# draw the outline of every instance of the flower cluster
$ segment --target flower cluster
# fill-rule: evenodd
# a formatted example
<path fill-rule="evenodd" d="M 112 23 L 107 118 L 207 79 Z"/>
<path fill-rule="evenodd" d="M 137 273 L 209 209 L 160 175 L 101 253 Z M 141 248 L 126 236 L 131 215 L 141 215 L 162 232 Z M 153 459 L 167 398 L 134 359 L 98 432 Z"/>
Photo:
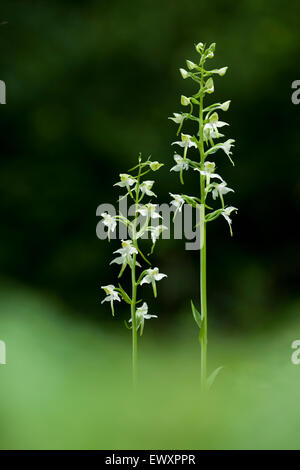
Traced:
<path fill-rule="evenodd" d="M 201 195 L 200 199 L 188 196 L 169 193 L 173 199 L 171 203 L 176 207 L 176 211 L 180 211 L 185 202 L 195 207 L 202 202 L 208 209 L 207 200 L 210 193 L 213 200 L 220 199 L 222 207 L 206 214 L 205 222 L 211 221 L 222 215 L 228 223 L 232 234 L 230 214 L 238 210 L 234 207 L 224 205 L 224 195 L 233 191 L 216 171 L 216 164 L 211 159 L 212 155 L 222 150 L 233 165 L 232 150 L 235 141 L 231 139 L 221 142 L 217 141 L 225 136 L 219 131 L 230 124 L 219 119 L 218 111 L 228 111 L 231 101 L 211 104 L 205 108 L 203 104 L 204 98 L 214 92 L 214 84 L 213 75 L 224 76 L 228 67 L 210 70 L 206 68 L 206 60 L 214 57 L 215 45 L 214 43 L 207 47 L 202 42 L 195 46 L 200 58 L 198 65 L 190 60 L 186 60 L 187 70 L 181 67 L 180 72 L 184 79 L 190 78 L 199 85 L 199 90 L 190 97 L 181 95 L 181 103 L 184 107 L 189 106 L 189 112 L 174 113 L 170 119 L 180 126 L 177 133 L 181 139 L 172 143 L 182 149 L 182 154 L 176 151 L 174 155 L 175 164 L 170 170 L 179 173 L 181 183 L 183 183 L 183 172 L 192 168 L 201 174 Z M 190 120 L 197 124 L 197 133 L 192 136 L 181 132 L 184 123 Z M 198 150 L 198 160 L 192 159 L 189 154 L 192 148 Z M 197 105 L 200 112 L 195 115 L 194 109 Z"/>
<path fill-rule="evenodd" d="M 119 279 L 122 276 L 127 266 L 131 270 L 132 290 L 130 295 L 124 290 L 120 283 L 116 286 L 112 284 L 102 287 L 106 295 L 102 303 L 107 301 L 110 302 L 112 313 L 114 316 L 114 302 L 123 300 L 131 306 L 131 316 L 126 326 L 132 330 L 135 337 L 138 330 L 143 334 L 145 319 L 156 318 L 156 315 L 152 315 L 148 314 L 148 307 L 145 301 L 141 307 L 137 307 L 137 293 L 138 287 L 144 284 L 151 284 L 155 298 L 157 295 L 157 289 L 156 282 L 167 276 L 159 272 L 157 267 L 153 268 L 143 269 L 138 278 L 137 272 L 137 268 L 142 268 L 141 263 L 145 262 L 150 265 L 151 264 L 147 258 L 142 252 L 139 246 L 139 240 L 146 232 L 150 233 L 152 244 L 152 252 L 157 240 L 162 232 L 166 227 L 159 223 L 161 216 L 157 211 L 157 206 L 153 203 L 144 201 L 144 197 L 156 198 L 156 194 L 153 191 L 154 180 L 142 180 L 149 172 L 157 170 L 163 165 L 156 161 L 151 161 L 150 157 L 143 162 L 139 155 L 138 164 L 130 170 L 134 174 L 120 173 L 120 180 L 114 185 L 125 189 L 126 193 L 120 197 L 124 198 L 129 196 L 134 202 L 135 213 L 131 220 L 120 213 L 113 217 L 105 211 L 102 215 L 102 222 L 107 228 L 108 232 L 108 236 L 115 231 L 118 223 L 123 224 L 128 228 L 130 239 L 121 241 L 121 247 L 113 253 L 117 256 L 109 263 L 120 265 Z"/>

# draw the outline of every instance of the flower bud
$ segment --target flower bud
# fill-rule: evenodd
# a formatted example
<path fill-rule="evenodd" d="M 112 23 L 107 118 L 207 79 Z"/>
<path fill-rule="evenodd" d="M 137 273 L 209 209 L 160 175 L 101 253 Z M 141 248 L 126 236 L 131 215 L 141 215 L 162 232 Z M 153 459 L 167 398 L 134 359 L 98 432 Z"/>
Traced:
<path fill-rule="evenodd" d="M 183 95 L 181 95 L 181 104 L 184 106 L 188 106 L 190 103 L 190 98 L 187 97 Z"/>
<path fill-rule="evenodd" d="M 224 76 L 226 74 L 228 67 L 226 66 L 227 67 L 220 68 L 218 71 L 219 76 Z"/>
<path fill-rule="evenodd" d="M 210 116 L 209 121 L 210 123 L 214 123 L 218 122 L 219 118 L 217 112 L 215 112 Z"/>
<path fill-rule="evenodd" d="M 156 171 L 164 165 L 162 164 L 157 161 L 154 161 L 149 164 L 149 165 L 152 171 Z"/>
<path fill-rule="evenodd" d="M 197 65 L 193 62 L 189 60 L 186 60 L 186 63 L 189 70 L 193 70 L 193 69 L 197 68 Z"/>
<path fill-rule="evenodd" d="M 199 42 L 195 47 L 197 52 L 201 54 L 203 52 L 204 44 L 201 42 Z"/>
<path fill-rule="evenodd" d="M 189 74 L 185 69 L 181 68 L 179 69 L 183 79 L 185 79 L 189 77 Z"/>
<path fill-rule="evenodd" d="M 214 83 L 212 78 L 209 78 L 206 83 L 205 86 L 206 90 L 205 91 L 210 94 L 214 92 Z"/>
<path fill-rule="evenodd" d="M 231 101 L 232 100 L 229 100 L 221 104 L 220 109 L 223 111 L 227 111 L 229 108 Z"/>

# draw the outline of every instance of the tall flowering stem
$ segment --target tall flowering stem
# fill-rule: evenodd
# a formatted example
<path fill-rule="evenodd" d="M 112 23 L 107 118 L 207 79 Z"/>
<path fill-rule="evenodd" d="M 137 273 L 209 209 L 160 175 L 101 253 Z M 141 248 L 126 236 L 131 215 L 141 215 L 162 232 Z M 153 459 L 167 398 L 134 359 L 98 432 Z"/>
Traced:
<path fill-rule="evenodd" d="M 178 208 L 179 200 L 181 205 L 186 203 L 194 207 L 199 211 L 200 241 L 200 313 L 191 300 L 192 313 L 199 330 L 199 340 L 201 348 L 201 384 L 203 389 L 209 389 L 221 368 L 217 368 L 211 375 L 207 377 L 207 296 L 206 273 L 206 224 L 222 215 L 228 223 L 232 235 L 231 219 L 230 214 L 238 210 L 234 207 L 224 205 L 224 195 L 234 190 L 227 188 L 227 184 L 220 175 L 215 172 L 216 166 L 215 162 L 207 160 L 221 149 L 226 155 L 234 166 L 231 156 L 234 140 L 229 138 L 226 142 L 217 143 L 215 142 L 225 136 L 218 131 L 228 123 L 219 120 L 218 110 L 227 111 L 230 105 L 230 101 L 212 104 L 205 107 L 204 102 L 206 97 L 214 92 L 214 86 L 213 75 L 224 76 L 228 67 L 210 70 L 206 69 L 206 61 L 214 56 L 215 47 L 214 43 L 207 47 L 204 43 L 196 44 L 196 50 L 199 55 L 199 60 L 196 64 L 190 60 L 186 61 L 188 70 L 181 68 L 180 72 L 183 79 L 190 78 L 198 85 L 198 91 L 190 97 L 181 96 L 181 104 L 189 108 L 189 112 L 183 113 L 175 113 L 170 119 L 179 125 L 177 135 L 181 135 L 181 140 L 172 143 L 183 148 L 183 156 L 175 152 L 174 159 L 176 164 L 170 170 L 179 172 L 180 182 L 184 185 L 183 172 L 191 168 L 199 172 L 199 196 L 188 196 L 184 194 L 172 194 L 172 204 Z M 197 135 L 181 134 L 184 123 L 189 120 L 196 124 Z M 212 209 L 211 202 L 206 201 L 211 195 L 213 200 L 219 199 L 221 207 Z M 187 153 L 194 148 L 198 151 L 198 159 L 191 159 Z M 193 112 L 198 106 L 198 113 Z"/>
<path fill-rule="evenodd" d="M 114 302 L 123 300 L 130 305 L 130 320 L 124 324 L 131 331 L 132 339 L 132 365 L 133 381 L 135 385 L 137 381 L 138 351 L 138 332 L 143 335 L 145 320 L 158 317 L 148 313 L 148 305 L 144 301 L 141 306 L 137 305 L 143 300 L 137 300 L 137 293 L 140 286 L 147 283 L 152 285 L 154 297 L 157 297 L 157 291 L 156 282 L 167 276 L 159 272 L 158 267 L 150 268 L 151 263 L 141 250 L 139 244 L 141 238 L 145 238 L 150 235 L 152 246 L 151 254 L 162 231 L 166 228 L 162 225 L 152 225 L 152 220 L 162 218 L 156 210 L 156 205 L 151 203 L 142 203 L 146 195 L 151 198 L 157 195 L 151 190 L 155 181 L 141 179 L 151 171 L 156 171 L 163 165 L 156 161 L 151 161 L 150 157 L 145 161 L 139 156 L 137 165 L 130 170 L 133 174 L 120 174 L 120 181 L 114 185 L 125 189 L 126 193 L 120 198 L 130 197 L 134 205 L 134 215 L 131 219 L 123 214 L 113 216 L 107 213 L 102 214 L 104 224 L 107 228 L 108 239 L 110 239 L 110 234 L 115 231 L 118 223 L 125 225 L 128 231 L 129 239 L 121 241 L 121 247 L 114 252 L 119 255 L 110 262 L 120 265 L 121 269 L 118 278 L 121 278 L 127 266 L 131 272 L 131 297 L 118 282 L 118 287 L 112 284 L 101 287 L 107 295 L 101 302 L 110 301 L 112 314 L 114 317 Z M 148 265 L 146 269 L 141 268 L 143 262 Z"/>

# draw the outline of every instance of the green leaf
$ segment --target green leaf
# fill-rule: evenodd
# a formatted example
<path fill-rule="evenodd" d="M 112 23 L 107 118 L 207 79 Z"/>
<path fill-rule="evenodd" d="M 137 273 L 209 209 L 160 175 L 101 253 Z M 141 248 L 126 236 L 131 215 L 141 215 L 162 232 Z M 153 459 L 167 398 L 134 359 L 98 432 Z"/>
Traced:
<path fill-rule="evenodd" d="M 197 309 L 195 307 L 192 300 L 191 299 L 191 304 L 192 312 L 194 319 L 200 329 L 201 329 L 202 324 L 202 320 L 201 315 Z"/>
<path fill-rule="evenodd" d="M 131 300 L 127 293 L 125 291 L 120 284 L 119 282 L 118 286 L 119 284 L 119 290 L 122 297 L 125 302 L 131 305 Z"/>
<path fill-rule="evenodd" d="M 223 368 L 223 366 L 220 366 L 211 373 L 207 380 L 207 389 L 209 390 L 212 386 L 216 378 L 219 373 Z"/>

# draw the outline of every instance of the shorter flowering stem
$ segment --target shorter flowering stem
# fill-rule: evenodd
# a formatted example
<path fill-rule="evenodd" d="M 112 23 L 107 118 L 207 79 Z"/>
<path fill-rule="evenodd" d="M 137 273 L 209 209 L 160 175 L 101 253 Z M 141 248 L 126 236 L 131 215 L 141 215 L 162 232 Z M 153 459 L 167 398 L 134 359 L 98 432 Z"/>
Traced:
<path fill-rule="evenodd" d="M 206 282 L 206 223 L 205 221 L 201 224 L 202 230 L 202 236 L 203 244 L 200 253 L 200 286 L 201 308 L 201 314 L 202 318 L 201 329 L 202 327 L 200 346 L 201 344 L 201 386 L 204 391 L 206 389 L 207 367 L 207 305 Z"/>
<path fill-rule="evenodd" d="M 131 309 L 132 331 L 132 365 L 133 383 L 136 387 L 137 377 L 137 335 L 136 312 L 136 296 L 137 292 L 136 275 L 136 253 L 133 256 L 133 265 L 131 271 L 132 290 Z"/>
<path fill-rule="evenodd" d="M 113 186 L 119 186 L 127 191 L 124 197 L 130 196 L 133 200 L 135 204 L 134 219 L 125 217 L 120 211 L 118 215 L 113 216 L 107 212 L 102 212 L 103 222 L 104 226 L 108 228 L 108 238 L 110 237 L 110 233 L 115 231 L 118 223 L 123 224 L 129 229 L 129 239 L 121 241 L 121 248 L 113 252 L 119 255 L 112 260 L 110 264 L 118 264 L 121 268 L 118 277 L 122 276 L 127 266 L 130 268 L 131 276 L 131 294 L 128 294 L 119 283 L 119 288 L 112 284 L 101 286 L 105 292 L 106 296 L 101 303 L 110 301 L 112 315 L 114 316 L 114 302 L 120 302 L 123 300 L 130 305 L 130 317 L 128 321 L 124 321 L 126 328 L 131 330 L 132 352 L 132 373 L 134 387 L 137 383 L 138 369 L 138 333 L 142 336 L 144 331 L 145 321 L 153 318 L 157 318 L 157 315 L 153 315 L 148 312 L 148 306 L 145 301 L 137 309 L 137 304 L 142 301 L 137 299 L 137 291 L 139 285 L 153 281 L 154 296 L 157 296 L 156 286 L 155 282 L 160 280 L 166 276 L 156 267 L 152 269 L 144 269 L 138 277 L 137 268 L 142 268 L 139 257 L 151 266 L 150 262 L 142 252 L 138 245 L 138 240 L 149 231 L 151 232 L 152 246 L 152 251 L 156 241 L 165 227 L 161 224 L 156 227 L 149 225 L 152 216 L 154 219 L 161 218 L 160 214 L 156 211 L 156 205 L 149 203 L 142 205 L 140 203 L 145 196 L 152 197 L 157 197 L 152 188 L 154 181 L 150 180 L 142 181 L 140 179 L 151 171 L 156 171 L 163 165 L 157 161 L 151 161 L 150 156 L 144 163 L 140 154 L 138 160 L 138 164 L 132 170 L 138 169 L 137 177 L 126 173 L 120 173 L 120 180 Z M 146 222 L 137 230 L 137 224 L 141 225 L 139 221 L 139 214 L 146 217 Z"/>

